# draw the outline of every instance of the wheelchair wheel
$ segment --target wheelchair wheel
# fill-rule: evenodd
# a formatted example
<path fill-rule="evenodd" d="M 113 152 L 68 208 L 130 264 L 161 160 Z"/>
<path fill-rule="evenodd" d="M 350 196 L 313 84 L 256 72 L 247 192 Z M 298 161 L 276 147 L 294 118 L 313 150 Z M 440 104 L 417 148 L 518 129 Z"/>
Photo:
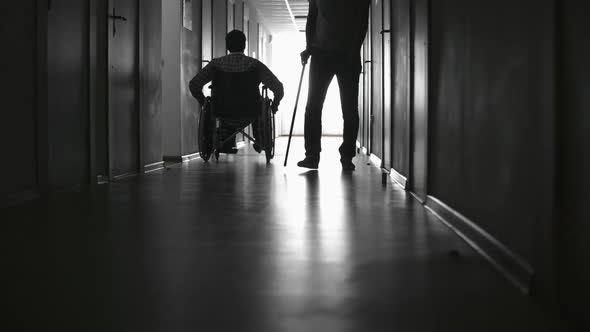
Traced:
<path fill-rule="evenodd" d="M 202 159 L 206 162 L 210 159 L 212 153 L 214 148 L 213 143 L 213 133 L 214 127 L 212 122 L 212 118 L 211 109 L 210 99 L 208 98 L 203 108 L 201 109 L 199 117 L 199 135 L 198 137 L 199 153 Z"/>
<path fill-rule="evenodd" d="M 265 153 L 267 163 L 269 163 L 274 156 L 274 116 L 272 113 L 270 106 L 270 100 L 266 99 L 265 104 L 266 108 L 263 116 L 262 127 L 262 133 L 263 131 L 262 140 L 263 146 Z"/>

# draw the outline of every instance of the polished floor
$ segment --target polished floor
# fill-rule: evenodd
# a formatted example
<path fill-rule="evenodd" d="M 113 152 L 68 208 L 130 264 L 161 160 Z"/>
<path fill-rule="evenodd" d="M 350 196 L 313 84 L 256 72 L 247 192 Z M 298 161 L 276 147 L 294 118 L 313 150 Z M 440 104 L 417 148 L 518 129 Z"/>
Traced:
<path fill-rule="evenodd" d="M 9 292 L 14 298 L 12 317 L 26 330 L 87 331 L 162 331 L 173 332 L 196 331 L 308 332 L 447 331 L 563 331 L 558 322 L 508 283 L 491 266 L 405 192 L 390 181 L 383 185 L 380 171 L 365 157 L 356 157 L 357 172 L 343 174 L 338 163 L 338 138 L 326 138 L 319 171 L 306 171 L 294 165 L 302 155 L 302 139 L 295 138 L 289 167 L 283 168 L 281 154 L 268 166 L 262 156 L 245 146 L 237 156 L 222 156 L 219 162 L 204 163 L 200 159 L 108 185 L 77 189 L 53 195 L 49 200 L 3 210 L 6 275 L 12 276 Z M 279 152 L 284 151 L 285 139 L 279 141 Z M 449 254 L 456 250 L 459 256 Z"/>

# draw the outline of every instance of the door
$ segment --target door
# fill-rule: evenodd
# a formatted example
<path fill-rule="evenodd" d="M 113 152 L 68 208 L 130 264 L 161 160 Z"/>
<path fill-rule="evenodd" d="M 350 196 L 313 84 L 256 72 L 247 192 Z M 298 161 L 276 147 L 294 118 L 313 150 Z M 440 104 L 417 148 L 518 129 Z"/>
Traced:
<path fill-rule="evenodd" d="M 411 189 L 420 200 L 425 201 L 427 194 L 427 169 L 428 137 L 428 24 L 429 20 L 428 13 L 428 0 L 415 0 L 413 3 L 412 14 L 412 48 L 413 52 L 412 71 L 413 80 L 412 87 L 411 144 Z"/>
<path fill-rule="evenodd" d="M 392 83 L 391 38 L 391 0 L 382 0 L 382 7 L 383 19 L 381 35 L 382 41 L 382 76 L 383 96 L 382 100 L 383 114 L 383 123 L 382 127 L 383 137 L 383 169 L 390 170 L 393 166 L 392 125 Z"/>
<path fill-rule="evenodd" d="M 382 34 L 380 33 L 382 30 L 382 0 L 373 0 L 371 14 L 371 39 L 372 81 L 372 109 L 371 116 L 372 122 L 370 152 L 382 160 L 383 157 L 383 111 L 382 98 L 383 94 L 382 59 Z"/>
<path fill-rule="evenodd" d="M 109 7 L 109 107 L 109 154 L 110 174 L 111 180 L 122 176 L 138 173 L 140 167 L 139 154 L 139 118 L 138 95 L 138 0 L 109 0 Z"/>

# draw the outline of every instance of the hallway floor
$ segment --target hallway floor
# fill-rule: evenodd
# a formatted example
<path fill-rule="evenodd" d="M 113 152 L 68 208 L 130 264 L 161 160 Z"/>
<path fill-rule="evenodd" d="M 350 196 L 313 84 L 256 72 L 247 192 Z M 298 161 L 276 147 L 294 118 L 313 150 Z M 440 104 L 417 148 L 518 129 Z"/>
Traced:
<path fill-rule="evenodd" d="M 471 331 L 561 331 L 557 323 L 507 282 L 490 265 L 404 191 L 390 181 L 382 185 L 379 169 L 369 164 L 368 157 L 356 157 L 357 171 L 351 174 L 341 173 L 337 151 L 339 138 L 325 138 L 320 171 L 305 171 L 294 166 L 302 154 L 302 138 L 295 138 L 289 167 L 283 168 L 281 154 L 269 165 L 248 146 L 234 156 L 222 156 L 219 161 L 206 164 L 199 159 L 142 176 L 90 189 L 84 188 L 57 194 L 44 203 L 36 202 L 2 211 L 8 232 L 3 234 L 4 252 L 10 252 L 6 271 L 14 277 L 14 317 L 32 331 L 35 325 L 51 326 L 60 331 L 167 331 L 284 332 Z M 278 151 L 283 152 L 286 140 L 280 139 Z M 458 249 L 459 258 L 449 254 Z"/>

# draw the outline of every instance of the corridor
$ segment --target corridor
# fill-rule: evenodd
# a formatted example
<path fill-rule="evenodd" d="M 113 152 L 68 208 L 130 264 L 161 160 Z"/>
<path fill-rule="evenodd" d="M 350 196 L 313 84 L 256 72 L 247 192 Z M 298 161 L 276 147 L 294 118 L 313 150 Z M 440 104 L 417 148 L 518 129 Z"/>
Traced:
<path fill-rule="evenodd" d="M 1 2 L 2 72 L 0 138 L 0 209 L 3 289 L 1 295 L 8 307 L 1 331 L 118 332 L 204 332 L 555 331 L 590 331 L 590 208 L 590 45 L 588 41 L 590 1 L 556 0 L 11 0 Z M 234 116 L 259 106 L 255 86 L 271 90 L 263 104 L 277 111 L 275 119 L 267 111 L 259 137 L 264 151 L 272 151 L 275 138 L 277 157 L 269 164 L 250 146 L 253 126 L 235 137 L 239 153 L 205 163 L 198 154 L 211 153 L 216 119 L 208 117 L 200 102 L 210 97 L 213 117 L 222 114 L 220 105 L 244 103 L 230 109 Z M 308 167 L 314 168 L 319 154 L 314 138 L 324 136 L 319 171 L 296 167 L 304 155 L 303 135 L 308 136 Z M 221 91 L 219 81 L 226 77 L 249 77 L 247 85 Z M 288 167 L 282 167 L 289 133 L 295 134 Z M 342 165 L 337 151 L 341 137 L 346 137 Z M 356 143 L 355 172 L 341 172 L 349 168 Z"/>
<path fill-rule="evenodd" d="M 37 267 L 16 284 L 34 293 L 30 285 L 49 282 L 43 279 L 49 270 L 51 291 L 43 310 L 48 310 L 56 331 L 244 331 L 260 332 L 283 331 L 322 331 L 326 332 L 363 331 L 564 331 L 529 298 L 522 296 L 495 269 L 413 198 L 390 180 L 382 184 L 381 171 L 362 156 L 355 159 L 358 170 L 352 174 L 340 171 L 337 149 L 340 138 L 324 138 L 325 156 L 318 171 L 304 171 L 293 166 L 293 160 L 302 154 L 302 139 L 296 138 L 290 167 L 283 169 L 281 154 L 268 166 L 262 156 L 245 146 L 236 156 L 222 156 L 219 162 L 205 163 L 199 159 L 92 189 L 82 189 L 53 195 L 46 204 L 38 203 L 5 211 L 21 216 L 21 226 L 32 222 L 49 226 L 46 235 L 26 233 L 14 240 L 24 250 L 21 265 L 46 260 L 46 270 Z M 278 151 L 284 151 L 286 139 L 278 141 Z M 30 323 L 33 310 L 24 310 Z M 22 216 L 47 219 L 25 221 Z"/>

